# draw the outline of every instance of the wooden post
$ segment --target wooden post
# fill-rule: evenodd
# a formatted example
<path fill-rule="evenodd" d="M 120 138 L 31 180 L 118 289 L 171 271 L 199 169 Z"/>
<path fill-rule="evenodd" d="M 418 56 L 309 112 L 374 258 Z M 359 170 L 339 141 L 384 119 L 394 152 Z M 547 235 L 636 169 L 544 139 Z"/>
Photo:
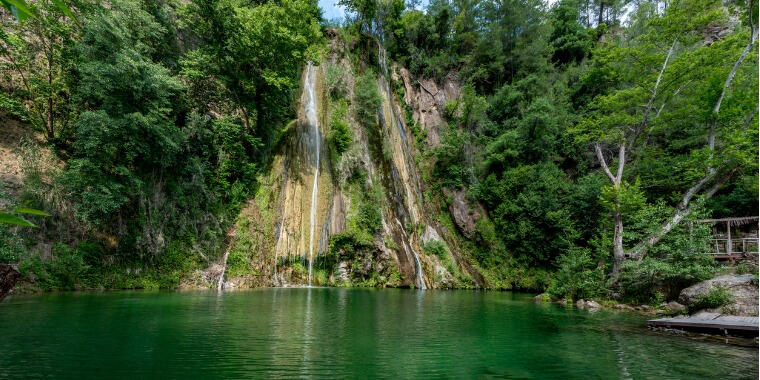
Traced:
<path fill-rule="evenodd" d="M 730 226 L 731 221 L 730 220 L 726 222 L 727 226 L 727 244 L 726 251 L 729 256 L 732 254 L 732 249 L 731 230 L 731 224 Z"/>

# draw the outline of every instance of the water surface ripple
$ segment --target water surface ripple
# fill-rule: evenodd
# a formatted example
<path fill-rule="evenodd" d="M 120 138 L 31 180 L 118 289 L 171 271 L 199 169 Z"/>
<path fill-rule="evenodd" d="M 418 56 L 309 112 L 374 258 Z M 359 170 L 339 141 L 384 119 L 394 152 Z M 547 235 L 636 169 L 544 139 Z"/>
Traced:
<path fill-rule="evenodd" d="M 208 292 L 124 292 L 51 294 L 10 298 L 0 304 L 0 377 L 109 378 L 396 378 L 641 379 L 758 378 L 758 350 L 746 348 L 651 333 L 644 329 L 642 316 L 607 311 L 591 312 L 551 305 L 534 304 L 528 295 L 499 292 L 384 290 L 329 288 L 297 288 L 293 289 L 263 289 L 219 294 Z"/>

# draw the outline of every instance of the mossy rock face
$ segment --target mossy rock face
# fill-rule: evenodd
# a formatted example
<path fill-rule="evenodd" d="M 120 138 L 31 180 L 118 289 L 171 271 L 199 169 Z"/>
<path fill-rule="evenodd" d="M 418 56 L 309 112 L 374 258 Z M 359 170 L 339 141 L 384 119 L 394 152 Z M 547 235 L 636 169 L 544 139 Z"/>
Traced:
<path fill-rule="evenodd" d="M 260 186 L 255 197 L 241 212 L 230 248 L 228 274 L 240 286 L 262 283 L 273 285 L 307 283 L 309 259 L 313 259 L 312 284 L 393 287 L 407 286 L 422 281 L 429 287 L 451 288 L 476 286 L 471 273 L 474 269 L 451 243 L 456 228 L 441 228 L 437 221 L 442 207 L 426 207 L 419 166 L 425 163 L 414 144 L 421 142 L 406 124 L 405 119 L 412 119 L 410 110 L 399 106 L 400 94 L 393 93 L 385 76 L 372 74 L 370 83 L 377 87 L 377 122 L 371 130 L 359 124 L 355 95 L 357 87 L 355 78 L 362 77 L 342 52 L 336 52 L 318 66 L 306 67 L 302 81 L 312 77 L 317 110 L 319 144 L 314 143 L 314 126 L 307 121 L 305 105 L 308 95 L 302 90 L 297 120 L 290 123 L 282 135 L 268 171 L 260 176 Z M 313 234 L 312 238 L 311 214 L 315 167 L 313 149 L 320 145 Z M 332 249 L 332 238 L 346 233 L 356 240 L 350 251 Z M 426 252 L 423 235 L 431 235 L 431 229 L 443 248 Z M 347 74 L 338 84 L 335 74 L 338 70 Z M 417 279 L 417 261 L 423 270 L 423 279 Z M 270 280 L 251 279 L 253 274 Z M 399 77 L 395 87 L 403 88 Z"/>

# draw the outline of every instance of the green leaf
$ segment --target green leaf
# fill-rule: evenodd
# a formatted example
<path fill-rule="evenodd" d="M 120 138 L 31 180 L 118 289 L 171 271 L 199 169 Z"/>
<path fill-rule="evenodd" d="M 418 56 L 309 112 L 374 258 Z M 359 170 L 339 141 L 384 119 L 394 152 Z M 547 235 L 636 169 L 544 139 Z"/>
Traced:
<path fill-rule="evenodd" d="M 63 0 L 52 0 L 53 3 L 68 17 L 78 25 L 79 25 L 78 21 L 70 9 L 65 3 Z"/>
<path fill-rule="evenodd" d="M 6 224 L 23 226 L 36 228 L 37 226 L 31 222 L 27 220 L 17 216 L 4 212 L 0 212 L 0 224 Z"/>
<path fill-rule="evenodd" d="M 20 208 L 16 208 L 12 211 L 18 213 L 41 216 L 51 216 L 50 214 L 43 211 L 27 207 L 18 207 Z"/>
<path fill-rule="evenodd" d="M 34 18 L 34 14 L 28 6 L 24 0 L 0 0 L 3 6 L 9 10 L 17 19 L 19 21 L 23 21 L 30 16 Z"/>

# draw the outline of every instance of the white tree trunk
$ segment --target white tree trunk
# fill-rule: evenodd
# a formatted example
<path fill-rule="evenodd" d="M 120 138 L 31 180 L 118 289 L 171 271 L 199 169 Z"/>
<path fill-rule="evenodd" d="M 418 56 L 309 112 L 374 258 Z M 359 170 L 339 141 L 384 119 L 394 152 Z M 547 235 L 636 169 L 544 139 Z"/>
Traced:
<path fill-rule="evenodd" d="M 684 219 L 691 211 L 689 204 L 693 197 L 717 174 L 715 168 L 708 166 L 706 175 L 698 181 L 695 185 L 688 189 L 680 203 L 676 207 L 676 211 L 658 230 L 636 245 L 629 253 L 632 258 L 642 259 L 648 251 L 650 247 L 656 244 L 668 233 Z M 739 68 L 752 48 L 758 32 L 757 28 L 753 26 L 749 42 L 733 66 L 724 83 L 721 94 L 713 108 L 713 115 L 716 119 L 724 98 Z M 717 181 L 703 196 L 704 199 L 709 199 L 731 178 L 736 171 L 735 169 Z M 710 127 L 710 131 L 708 137 L 708 146 L 711 151 L 715 151 L 716 128 L 717 122 L 713 121 Z"/>

